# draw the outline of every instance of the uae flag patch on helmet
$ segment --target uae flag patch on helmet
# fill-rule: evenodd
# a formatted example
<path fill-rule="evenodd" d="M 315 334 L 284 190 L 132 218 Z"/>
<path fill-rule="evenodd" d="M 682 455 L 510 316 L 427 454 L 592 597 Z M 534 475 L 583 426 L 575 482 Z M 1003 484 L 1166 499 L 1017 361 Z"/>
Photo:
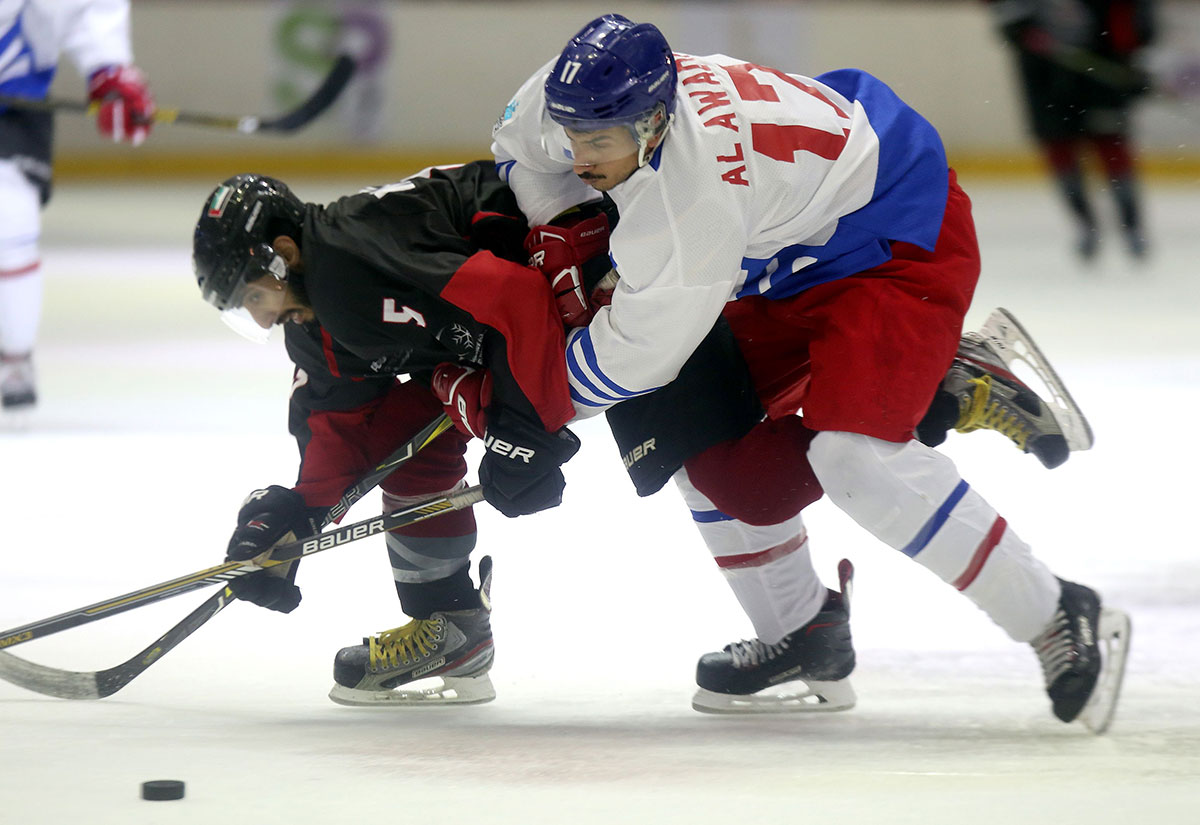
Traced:
<path fill-rule="evenodd" d="M 221 185 L 214 191 L 207 210 L 207 217 L 217 218 L 221 217 L 232 192 L 232 188 L 225 185 Z"/>

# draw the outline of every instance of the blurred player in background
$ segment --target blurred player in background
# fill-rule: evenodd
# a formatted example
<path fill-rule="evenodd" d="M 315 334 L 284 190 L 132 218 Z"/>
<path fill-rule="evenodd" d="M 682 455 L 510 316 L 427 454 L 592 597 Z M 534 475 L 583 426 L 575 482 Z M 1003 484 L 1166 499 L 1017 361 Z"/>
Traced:
<path fill-rule="evenodd" d="M 128 0 L 0 0 L 0 95 L 45 100 L 63 54 L 69 57 L 86 81 L 88 99 L 99 104 L 97 123 L 100 133 L 114 140 L 140 144 L 150 131 L 155 102 L 142 74 L 132 63 Z M 33 360 L 42 303 L 42 280 L 39 249 L 40 210 L 50 199 L 52 182 L 53 116 L 50 112 L 0 106 L 0 403 L 4 411 L 28 410 L 37 403 L 37 388 Z"/>
<path fill-rule="evenodd" d="M 1015 52 L 1028 123 L 1077 227 L 1076 252 L 1085 262 L 1095 259 L 1099 248 L 1101 229 L 1086 188 L 1084 162 L 1093 154 L 1110 189 L 1128 252 L 1136 259 L 1144 258 L 1148 251 L 1132 129 L 1132 103 L 1150 89 L 1150 77 L 1141 66 L 1143 50 L 1153 42 L 1156 33 L 1154 0 L 987 0 L 1002 36 Z"/>
<path fill-rule="evenodd" d="M 569 333 L 566 354 L 576 416 L 586 418 L 667 385 L 718 316 L 729 320 L 771 420 L 786 421 L 802 408 L 805 426 L 816 433 L 792 459 L 809 467 L 830 499 L 876 537 L 916 560 L 973 601 L 1014 639 L 1034 646 L 1057 717 L 1107 726 L 1121 672 L 1129 618 L 1102 605 L 1092 589 L 1056 578 L 988 503 L 962 480 L 952 462 L 913 437 L 954 356 L 981 265 L 969 201 L 955 181 L 936 130 L 882 83 L 859 70 L 841 70 L 810 79 L 728 57 L 673 54 L 658 28 L 608 14 L 589 23 L 511 99 L 493 133 L 496 162 L 531 223 L 542 223 L 603 194 L 620 213 L 608 246 L 616 281 L 602 306 L 580 306 L 585 325 Z M 722 567 L 764 570 L 791 564 L 782 589 L 759 589 L 756 596 L 806 618 L 775 637 L 732 644 L 699 660 L 695 706 L 703 710 L 795 709 L 796 694 L 781 702 L 767 692 L 783 683 L 806 682 L 819 710 L 853 699 L 840 688 L 855 666 L 844 590 L 849 570 L 839 570 L 843 593 L 822 588 L 807 555 L 807 536 L 799 512 L 760 532 L 776 536 L 776 544 L 750 552 L 708 541 Z M 687 465 L 676 478 L 702 530 L 739 517 L 737 489 L 755 472 L 695 472 Z"/>

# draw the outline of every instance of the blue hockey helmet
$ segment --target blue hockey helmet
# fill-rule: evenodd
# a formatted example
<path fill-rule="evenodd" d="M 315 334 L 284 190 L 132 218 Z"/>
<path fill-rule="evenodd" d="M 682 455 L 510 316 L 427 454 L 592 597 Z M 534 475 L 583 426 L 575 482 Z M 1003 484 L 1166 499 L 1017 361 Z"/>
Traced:
<path fill-rule="evenodd" d="M 564 128 L 585 132 L 621 125 L 629 128 L 644 150 L 645 142 L 665 131 L 675 104 L 677 74 L 671 48 L 658 28 L 649 23 L 634 23 L 621 15 L 607 14 L 590 22 L 570 40 L 553 67 L 544 88 L 547 115 L 555 123 Z"/>

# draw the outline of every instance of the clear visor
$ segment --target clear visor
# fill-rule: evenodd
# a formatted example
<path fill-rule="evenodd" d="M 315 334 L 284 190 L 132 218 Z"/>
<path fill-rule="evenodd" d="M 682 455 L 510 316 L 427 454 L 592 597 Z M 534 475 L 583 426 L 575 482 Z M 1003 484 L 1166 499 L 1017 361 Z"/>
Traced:
<path fill-rule="evenodd" d="M 242 336 L 258 343 L 266 343 L 283 315 L 286 293 L 287 268 L 283 258 L 267 245 L 262 245 L 255 250 L 246 264 L 235 288 L 228 299 L 227 308 L 221 312 L 222 321 Z"/>
<path fill-rule="evenodd" d="M 568 121 L 563 125 L 544 113 L 542 121 L 542 145 L 550 157 L 566 160 L 574 165 L 595 165 L 625 158 L 638 153 L 639 145 L 636 135 L 637 129 L 634 122 L 595 121 Z"/>

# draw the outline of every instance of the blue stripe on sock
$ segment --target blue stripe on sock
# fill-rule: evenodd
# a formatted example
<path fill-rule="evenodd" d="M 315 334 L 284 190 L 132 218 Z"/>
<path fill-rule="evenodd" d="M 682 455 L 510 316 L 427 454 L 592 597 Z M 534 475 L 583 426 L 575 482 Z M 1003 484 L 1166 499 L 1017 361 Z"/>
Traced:
<path fill-rule="evenodd" d="M 914 557 L 924 549 L 944 524 L 952 511 L 968 490 L 969 486 L 965 480 L 960 480 L 960 482 L 938 509 L 922 527 L 910 543 L 900 551 L 910 557 Z"/>
<path fill-rule="evenodd" d="M 733 521 L 733 517 L 726 514 L 718 510 L 702 511 L 691 510 L 692 517 L 695 522 L 702 523 L 711 523 L 723 521 Z"/>

